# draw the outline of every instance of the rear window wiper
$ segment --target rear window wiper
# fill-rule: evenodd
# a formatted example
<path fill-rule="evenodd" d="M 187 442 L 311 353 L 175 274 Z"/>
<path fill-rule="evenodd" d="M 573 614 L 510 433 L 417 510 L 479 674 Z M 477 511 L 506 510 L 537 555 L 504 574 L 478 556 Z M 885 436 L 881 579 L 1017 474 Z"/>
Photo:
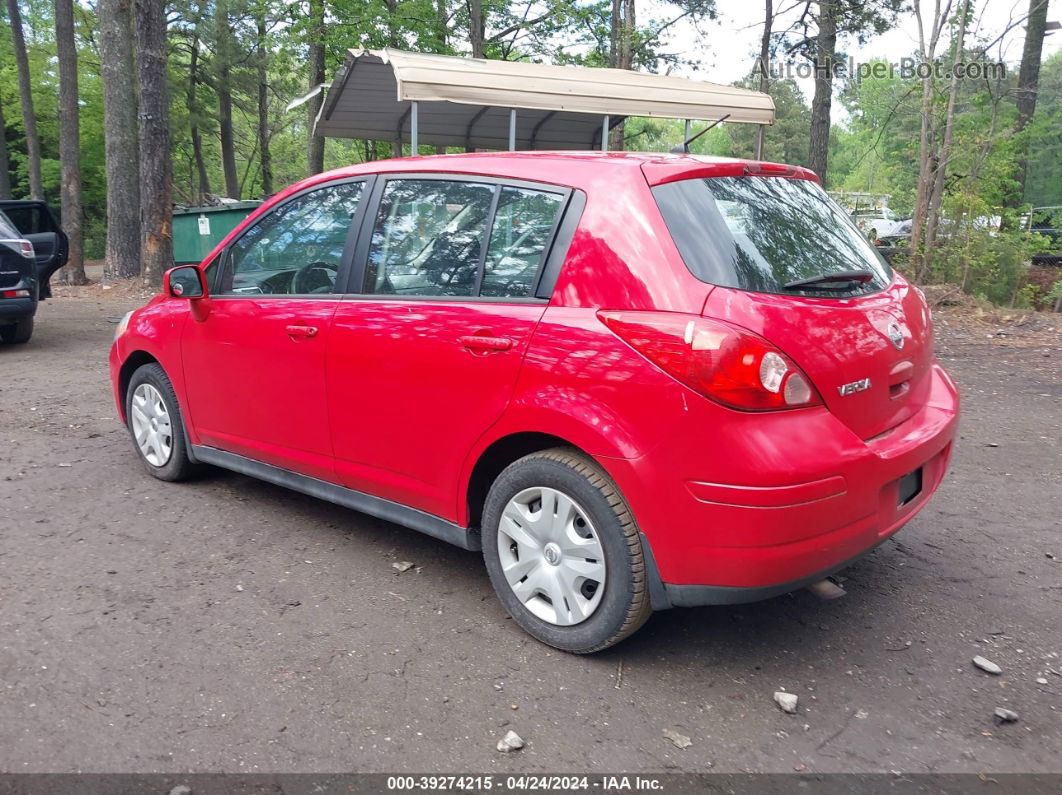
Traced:
<path fill-rule="evenodd" d="M 836 283 L 842 283 L 847 284 L 853 282 L 864 284 L 874 279 L 875 275 L 873 272 L 864 270 L 847 270 L 828 273 L 806 279 L 789 282 L 784 285 L 784 289 L 801 289 L 809 287 L 818 287 L 826 289 L 846 289 L 830 286 Z"/>

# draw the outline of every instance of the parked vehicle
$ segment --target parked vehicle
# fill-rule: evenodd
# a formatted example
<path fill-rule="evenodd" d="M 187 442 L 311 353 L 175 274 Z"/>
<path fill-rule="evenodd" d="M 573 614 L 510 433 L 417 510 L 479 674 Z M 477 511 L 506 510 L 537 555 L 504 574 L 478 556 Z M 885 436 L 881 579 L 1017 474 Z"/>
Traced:
<path fill-rule="evenodd" d="M 505 153 L 414 158 L 367 163 L 310 178 L 285 190 L 248 218 L 202 264 L 169 270 L 161 294 L 120 322 L 110 358 L 114 398 L 149 473 L 163 480 L 185 479 L 201 463 L 226 467 L 378 516 L 482 553 L 491 582 L 506 609 L 534 638 L 578 654 L 604 649 L 635 631 L 656 608 L 762 600 L 821 580 L 887 539 L 922 509 L 944 476 L 959 413 L 956 387 L 934 356 L 930 314 L 921 293 L 891 269 L 805 168 L 687 156 L 574 153 Z"/>
<path fill-rule="evenodd" d="M 39 301 L 51 297 L 50 277 L 67 262 L 67 239 L 44 202 L 27 200 L 0 200 L 0 341 L 7 343 L 24 343 L 29 341 L 33 333 L 35 316 Z"/>
<path fill-rule="evenodd" d="M 856 225 L 863 233 L 869 239 L 873 242 L 883 237 L 898 234 L 901 230 L 905 221 L 909 229 L 910 219 L 902 219 L 886 206 L 879 208 L 862 208 L 852 211 L 851 216 Z"/>
<path fill-rule="evenodd" d="M 901 228 L 896 234 L 883 236 L 873 242 L 878 252 L 890 265 L 894 265 L 896 259 L 910 256 L 910 225 L 905 229 Z"/>

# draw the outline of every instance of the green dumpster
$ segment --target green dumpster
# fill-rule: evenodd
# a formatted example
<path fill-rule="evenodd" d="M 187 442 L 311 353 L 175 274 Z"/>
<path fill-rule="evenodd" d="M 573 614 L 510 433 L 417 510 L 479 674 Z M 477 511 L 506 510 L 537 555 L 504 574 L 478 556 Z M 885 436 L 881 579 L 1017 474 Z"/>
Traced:
<path fill-rule="evenodd" d="M 251 212 L 261 205 L 262 201 L 240 201 L 217 206 L 182 208 L 173 210 L 173 251 L 175 264 L 200 263 L 227 234 L 246 218 Z"/>

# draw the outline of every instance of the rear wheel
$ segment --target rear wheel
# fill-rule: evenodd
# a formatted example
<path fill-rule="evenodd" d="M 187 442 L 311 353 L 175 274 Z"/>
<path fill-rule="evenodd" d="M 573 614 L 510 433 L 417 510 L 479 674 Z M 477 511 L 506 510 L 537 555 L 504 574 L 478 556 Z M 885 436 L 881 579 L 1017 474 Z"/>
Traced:
<path fill-rule="evenodd" d="M 483 521 L 483 551 L 487 570 L 500 600 L 517 623 L 537 640 L 572 653 L 589 653 L 608 648 L 636 631 L 651 614 L 644 559 L 639 534 L 630 511 L 614 483 L 592 459 L 571 449 L 557 448 L 529 455 L 508 466 L 494 482 L 485 503 Z"/>
<path fill-rule="evenodd" d="M 6 343 L 19 344 L 26 343 L 31 339 L 34 328 L 34 317 L 30 316 L 21 319 L 13 324 L 0 327 L 0 340 Z"/>
<path fill-rule="evenodd" d="M 189 459 L 181 415 L 173 387 L 161 366 L 154 363 L 141 366 L 132 375 L 126 392 L 126 414 L 128 427 L 138 454 L 149 472 L 155 477 L 167 481 L 183 480 L 195 472 L 196 465 Z"/>

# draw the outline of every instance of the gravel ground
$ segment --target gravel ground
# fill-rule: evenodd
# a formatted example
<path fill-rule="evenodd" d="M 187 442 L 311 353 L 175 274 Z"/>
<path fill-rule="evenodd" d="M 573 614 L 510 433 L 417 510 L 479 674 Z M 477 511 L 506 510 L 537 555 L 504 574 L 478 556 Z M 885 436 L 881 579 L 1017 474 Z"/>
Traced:
<path fill-rule="evenodd" d="M 1062 325 L 1044 316 L 997 326 L 956 309 L 937 318 L 940 353 L 962 387 L 965 416 L 952 470 L 932 503 L 900 534 L 846 572 L 847 598 L 825 603 L 804 592 L 753 605 L 660 612 L 634 637 L 608 652 L 580 659 L 530 641 L 502 612 L 478 557 L 399 527 L 220 470 L 190 484 L 166 485 L 145 475 L 111 406 L 105 357 L 117 317 L 140 301 L 127 289 L 68 288 L 40 309 L 37 334 L 28 346 L 0 348 L 0 771 L 619 771 L 996 771 L 1062 772 L 1062 453 Z M 502 756 L 493 747 L 512 728 L 528 742 L 520 752 Z M 780 688 L 799 695 L 798 714 L 783 714 L 771 697 Z M 1003 667 L 1000 677 L 983 673 L 970 663 L 979 654 Z M 992 713 L 1000 706 L 1019 712 L 1019 722 L 996 725 Z M 391 565 L 400 560 L 417 564 L 402 574 Z M 682 750 L 667 736 L 691 738 Z"/>

